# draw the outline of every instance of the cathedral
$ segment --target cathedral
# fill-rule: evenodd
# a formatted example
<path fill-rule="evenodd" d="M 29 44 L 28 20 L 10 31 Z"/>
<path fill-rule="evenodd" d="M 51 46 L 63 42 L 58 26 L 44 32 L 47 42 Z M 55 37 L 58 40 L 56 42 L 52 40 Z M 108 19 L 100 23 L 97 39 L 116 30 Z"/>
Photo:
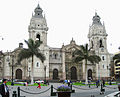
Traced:
<path fill-rule="evenodd" d="M 23 49 L 26 49 L 23 47 L 23 43 L 19 43 L 19 47 L 10 52 L 0 52 L 0 79 L 4 78 L 11 79 L 12 79 L 12 74 L 14 79 L 27 79 L 31 77 L 31 67 L 32 69 L 33 71 L 33 79 L 35 80 L 39 79 L 56 80 L 63 80 L 67 79 L 74 80 L 85 80 L 85 66 L 84 61 L 82 61 L 79 63 L 73 63 L 72 58 L 72 51 L 73 53 L 76 49 L 80 49 L 80 45 L 77 45 L 73 37 L 68 45 L 62 45 L 61 48 L 54 48 L 47 45 L 47 34 L 49 29 L 48 28 L 45 16 L 44 17 L 42 12 L 43 12 L 42 8 L 38 4 L 34 11 L 34 13 L 31 18 L 29 26 L 28 25 L 29 38 L 32 38 L 34 41 L 39 40 L 43 42 L 40 46 L 39 48 L 40 52 L 41 52 L 45 55 L 46 59 L 42 64 L 41 60 L 34 56 L 34 62 L 33 69 L 31 65 L 31 62 L 32 64 L 31 58 L 27 59 L 25 59 L 20 63 L 17 62 L 19 52 Z M 89 47 L 91 52 L 95 52 L 95 54 L 101 57 L 101 61 L 97 64 L 93 65 L 89 62 L 88 61 L 87 68 L 88 78 L 92 78 L 94 80 L 101 78 L 109 78 L 110 76 L 110 67 L 111 53 L 110 55 L 107 49 L 107 35 L 104 23 L 101 23 L 100 18 L 97 14 L 96 12 L 94 17 L 93 15 L 92 23 L 90 27 L 89 28 L 88 38 L 89 40 Z"/>

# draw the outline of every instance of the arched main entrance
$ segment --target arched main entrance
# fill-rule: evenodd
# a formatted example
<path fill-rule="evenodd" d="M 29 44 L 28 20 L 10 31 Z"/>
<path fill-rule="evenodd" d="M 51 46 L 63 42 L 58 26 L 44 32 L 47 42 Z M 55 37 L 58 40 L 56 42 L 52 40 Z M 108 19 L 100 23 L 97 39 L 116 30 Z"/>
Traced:
<path fill-rule="evenodd" d="M 91 80 L 92 78 L 92 70 L 90 68 L 88 71 L 88 80 Z"/>
<path fill-rule="evenodd" d="M 70 72 L 71 70 L 71 80 L 77 80 L 77 71 L 76 67 L 72 66 L 74 67 L 71 67 Z"/>
<path fill-rule="evenodd" d="M 22 70 L 21 69 L 17 69 L 16 72 L 16 79 L 22 79 Z"/>
<path fill-rule="evenodd" d="M 54 69 L 53 72 L 53 79 L 56 80 L 58 79 L 58 69 Z"/>

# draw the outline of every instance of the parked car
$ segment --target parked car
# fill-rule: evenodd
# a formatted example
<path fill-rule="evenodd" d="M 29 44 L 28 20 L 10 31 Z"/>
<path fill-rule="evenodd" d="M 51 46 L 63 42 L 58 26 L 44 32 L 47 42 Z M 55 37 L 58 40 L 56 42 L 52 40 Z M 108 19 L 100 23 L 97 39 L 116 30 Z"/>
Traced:
<path fill-rule="evenodd" d="M 38 80 L 36 81 L 34 82 L 36 83 L 44 83 L 44 80 Z"/>
<path fill-rule="evenodd" d="M 13 80 L 14 84 L 23 84 L 25 87 L 27 84 L 26 80 L 19 79 L 15 79 Z"/>

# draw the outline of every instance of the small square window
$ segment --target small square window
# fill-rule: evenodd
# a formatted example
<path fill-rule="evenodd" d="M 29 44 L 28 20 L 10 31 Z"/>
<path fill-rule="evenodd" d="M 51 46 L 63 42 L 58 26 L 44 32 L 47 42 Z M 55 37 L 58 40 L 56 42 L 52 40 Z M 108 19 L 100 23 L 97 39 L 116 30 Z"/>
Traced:
<path fill-rule="evenodd" d="M 36 67 L 39 68 L 40 66 L 40 62 L 36 62 Z"/>

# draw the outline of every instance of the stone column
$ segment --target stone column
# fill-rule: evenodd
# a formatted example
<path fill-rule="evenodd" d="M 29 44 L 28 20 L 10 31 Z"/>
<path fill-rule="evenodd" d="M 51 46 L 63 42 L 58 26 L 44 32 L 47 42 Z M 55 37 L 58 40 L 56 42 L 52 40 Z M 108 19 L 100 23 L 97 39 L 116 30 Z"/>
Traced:
<path fill-rule="evenodd" d="M 86 74 L 85 67 L 85 60 L 83 60 L 82 69 L 83 73 L 83 77 L 84 81 L 86 79 L 86 75 L 85 72 Z"/>
<path fill-rule="evenodd" d="M 65 51 L 63 49 L 62 54 L 62 79 L 65 80 L 66 78 L 65 65 Z"/>

